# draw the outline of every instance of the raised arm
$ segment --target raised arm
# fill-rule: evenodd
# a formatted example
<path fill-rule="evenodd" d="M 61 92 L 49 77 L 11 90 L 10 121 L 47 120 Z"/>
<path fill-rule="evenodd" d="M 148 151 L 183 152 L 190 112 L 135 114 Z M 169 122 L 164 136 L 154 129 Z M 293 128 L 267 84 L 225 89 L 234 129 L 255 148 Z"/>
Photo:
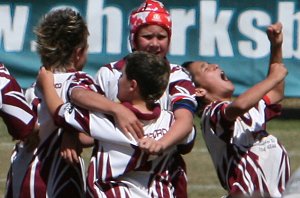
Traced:
<path fill-rule="evenodd" d="M 130 123 L 128 124 L 122 124 L 123 128 L 120 127 L 125 136 L 130 139 L 133 135 L 134 139 L 138 139 L 138 135 L 134 132 L 139 131 L 139 137 L 143 137 L 143 130 L 142 125 L 139 120 L 138 121 L 134 114 L 132 117 L 133 113 L 121 104 L 115 103 L 107 99 L 103 96 L 95 92 L 83 89 L 84 88 L 74 88 L 71 93 L 72 102 L 77 105 L 82 107 L 87 110 L 96 111 L 109 114 L 114 111 L 117 121 L 118 121 L 123 123 L 125 119 L 125 123 Z M 43 91 L 45 101 L 52 116 L 54 116 L 58 107 L 64 103 L 58 96 L 53 85 L 53 74 L 50 72 L 45 70 L 45 68 L 41 68 L 38 78 L 38 83 L 40 87 Z M 137 121 L 131 121 L 135 119 Z M 128 133 L 132 135 L 131 137 Z"/>
<path fill-rule="evenodd" d="M 246 112 L 251 108 L 256 105 L 259 100 L 263 98 L 263 96 L 267 95 L 272 103 L 276 103 L 280 101 L 283 97 L 284 85 L 284 79 L 287 74 L 287 70 L 282 62 L 282 45 L 283 39 L 282 30 L 282 26 L 279 22 L 268 27 L 267 32 L 268 37 L 271 43 L 271 54 L 268 74 L 266 78 L 262 81 L 258 83 L 241 95 L 226 108 L 226 117 L 230 120 L 235 120 L 238 116 L 242 115 Z"/>
<path fill-rule="evenodd" d="M 255 85 L 239 96 L 231 103 L 226 108 L 225 115 L 226 113 L 226 118 L 230 120 L 235 120 L 238 116 L 242 115 L 246 112 L 251 108 L 255 106 L 259 101 L 261 99 L 276 86 L 281 83 L 287 74 L 287 71 L 285 67 L 282 63 L 275 63 L 270 66 L 270 72 L 267 78 L 260 82 Z"/>
<path fill-rule="evenodd" d="M 282 45 L 283 41 L 282 24 L 279 22 L 268 27 L 267 32 L 268 38 L 270 42 L 270 68 L 273 63 L 282 63 Z M 282 82 L 277 84 L 274 88 L 267 93 L 268 98 L 269 96 L 270 101 L 272 104 L 280 102 L 283 99 L 284 95 L 284 83 L 285 85 L 284 79 Z M 268 75 L 270 72 L 269 70 Z"/>

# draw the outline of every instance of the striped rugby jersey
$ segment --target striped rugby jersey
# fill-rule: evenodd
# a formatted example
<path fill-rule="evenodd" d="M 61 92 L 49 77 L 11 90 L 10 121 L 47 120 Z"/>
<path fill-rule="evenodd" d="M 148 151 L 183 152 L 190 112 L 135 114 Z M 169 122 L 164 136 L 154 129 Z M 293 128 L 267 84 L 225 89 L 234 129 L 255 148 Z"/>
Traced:
<path fill-rule="evenodd" d="M 12 77 L 7 69 L 4 65 L 0 63 L 0 92 L 1 90 L 0 99 L 0 115 L 6 125 L 7 129 L 9 133 L 13 138 L 18 140 L 23 139 L 29 135 L 33 129 L 36 121 L 36 117 L 33 111 L 31 106 L 27 102 L 24 96 L 24 94 L 21 88 L 14 77 Z"/>
<path fill-rule="evenodd" d="M 68 164 L 60 155 L 60 147 L 64 130 L 71 132 L 78 133 L 72 128 L 58 128 L 55 124 L 44 102 L 41 94 L 37 88 L 34 86 L 27 90 L 26 95 L 31 102 L 35 105 L 35 109 L 37 110 L 38 120 L 40 127 L 39 136 L 40 134 L 40 143 L 38 147 L 33 153 L 29 154 L 25 152 L 20 153 L 21 158 L 24 158 L 30 162 L 28 167 L 21 163 L 14 165 L 20 169 L 24 169 L 26 175 L 22 178 L 22 184 L 20 197 L 33 197 L 37 198 L 48 197 L 85 197 L 85 171 L 83 159 L 80 157 L 80 163 L 73 165 Z M 68 101 L 67 93 L 70 89 L 67 79 L 73 77 L 75 73 L 73 71 L 68 73 L 58 73 L 54 74 L 54 85 L 58 94 L 64 101 Z M 82 81 L 86 80 L 86 82 L 93 79 L 83 72 L 79 72 L 75 75 L 80 77 Z M 79 83 L 72 83 L 73 88 L 76 86 L 84 87 Z"/>
<path fill-rule="evenodd" d="M 170 75 L 168 87 L 159 101 L 161 108 L 173 111 L 173 112 L 177 109 L 183 108 L 188 110 L 194 113 L 196 109 L 197 104 L 195 98 L 195 88 L 189 76 L 185 70 L 181 66 L 169 63 L 171 71 Z M 118 101 L 117 97 L 118 87 L 118 80 L 121 74 L 121 71 L 125 63 L 124 59 L 102 66 L 98 71 L 95 77 L 95 81 L 101 88 L 104 92 L 107 97 L 114 101 Z M 174 194 L 181 197 L 187 197 L 187 184 L 186 165 L 183 158 L 179 153 L 186 154 L 185 152 L 180 151 L 174 155 L 172 165 L 170 166 L 170 170 L 173 180 L 173 185 L 176 186 L 176 190 Z"/>
<path fill-rule="evenodd" d="M 20 86 L 17 82 L 15 78 L 11 76 L 8 70 L 4 65 L 0 63 L 0 88 L 1 92 L 0 97 L 0 114 L 5 124 L 10 135 L 16 140 L 23 140 L 30 135 L 34 128 L 37 119 L 35 114 L 30 104 L 26 100 L 23 91 Z M 6 197 L 13 197 L 13 184 L 16 178 L 12 176 L 17 174 L 17 172 L 13 170 L 12 166 L 11 166 L 7 175 L 6 188 Z M 15 158 L 15 150 L 13 150 L 11 158 L 11 163 Z"/>
<path fill-rule="evenodd" d="M 134 139 L 130 140 L 117 128 L 111 117 L 101 113 L 90 112 L 82 109 L 76 108 L 69 103 L 64 103 L 57 112 L 56 121 L 59 125 L 71 125 L 81 131 L 85 131 L 90 135 L 96 139 L 96 145 L 94 148 L 88 171 L 87 183 L 88 197 L 173 197 L 173 188 L 168 171 L 170 159 L 176 150 L 176 146 L 159 156 L 155 156 L 149 155 L 139 149 L 137 143 Z M 152 138 L 159 139 L 167 133 L 173 121 L 173 114 L 169 111 L 161 111 L 158 105 L 152 114 L 143 114 L 135 109 L 128 102 L 126 106 L 135 111 L 138 117 L 143 122 L 145 135 Z M 190 147 L 193 142 L 195 133 L 193 131 L 189 138 L 184 143 L 186 147 Z"/>
<path fill-rule="evenodd" d="M 251 108 L 248 112 L 238 118 L 233 122 L 227 121 L 224 113 L 226 106 L 230 103 L 229 101 L 215 102 L 206 107 L 202 116 L 202 133 L 216 170 L 221 184 L 227 190 L 230 195 L 237 195 L 259 197 L 280 197 L 290 176 L 290 168 L 288 155 L 284 147 L 278 142 L 277 138 L 271 135 L 266 132 L 266 122 L 276 116 L 280 111 L 279 105 L 270 105 L 266 96 L 264 99 L 260 100 L 256 107 Z"/>

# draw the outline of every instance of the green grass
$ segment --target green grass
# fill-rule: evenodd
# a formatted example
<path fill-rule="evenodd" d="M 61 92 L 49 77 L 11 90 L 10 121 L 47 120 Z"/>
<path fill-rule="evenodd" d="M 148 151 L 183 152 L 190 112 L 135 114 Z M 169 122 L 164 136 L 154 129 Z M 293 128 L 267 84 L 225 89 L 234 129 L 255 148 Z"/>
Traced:
<path fill-rule="evenodd" d="M 188 176 L 189 182 L 188 186 L 189 198 L 208 198 L 221 197 L 227 193 L 222 188 L 219 183 L 214 169 L 209 155 L 200 133 L 198 134 L 196 142 L 192 152 L 184 156 L 187 164 Z M 285 147 L 289 153 L 291 164 L 292 174 L 300 165 L 300 148 L 299 144 L 300 136 L 300 120 L 273 120 L 268 125 L 268 131 L 278 137 L 278 138 Z M 0 192 L 0 197 L 3 197 L 5 189 L 5 185 L 6 175 L 9 165 L 11 151 L 14 145 L 3 124 L 0 120 Z M 85 150 L 83 155 L 87 162 L 90 155 L 90 150 Z M 198 128 L 199 126 L 199 120 L 196 118 L 195 122 Z"/>

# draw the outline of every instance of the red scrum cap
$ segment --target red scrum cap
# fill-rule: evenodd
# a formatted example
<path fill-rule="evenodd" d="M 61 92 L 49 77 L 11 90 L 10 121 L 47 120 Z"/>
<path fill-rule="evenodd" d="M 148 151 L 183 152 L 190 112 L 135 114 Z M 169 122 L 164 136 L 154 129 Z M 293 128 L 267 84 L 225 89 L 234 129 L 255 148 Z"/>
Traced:
<path fill-rule="evenodd" d="M 167 31 L 170 40 L 171 36 L 171 31 L 172 25 L 171 18 L 169 12 L 165 9 L 163 4 L 161 2 L 154 0 L 146 0 L 145 2 L 140 5 L 137 9 L 132 11 L 130 17 L 130 22 L 129 20 L 130 26 L 130 42 L 132 49 L 134 45 L 134 43 L 135 35 L 142 26 L 147 25 L 158 25 L 162 27 Z"/>

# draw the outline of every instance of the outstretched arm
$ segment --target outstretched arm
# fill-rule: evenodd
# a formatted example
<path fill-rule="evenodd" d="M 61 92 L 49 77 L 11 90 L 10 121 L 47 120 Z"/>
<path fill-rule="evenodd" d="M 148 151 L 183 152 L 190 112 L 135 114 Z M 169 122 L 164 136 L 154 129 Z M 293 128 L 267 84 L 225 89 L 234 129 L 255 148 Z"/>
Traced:
<path fill-rule="evenodd" d="M 122 123 L 122 131 L 127 138 L 131 139 L 131 137 L 128 133 L 132 134 L 132 135 L 136 140 L 143 136 L 143 127 L 141 123 L 131 111 L 121 104 L 116 103 L 111 101 L 107 99 L 103 96 L 95 92 L 94 92 L 80 88 L 74 88 L 71 93 L 72 101 L 79 106 L 87 109 L 95 107 L 95 108 L 91 110 L 97 111 L 101 111 L 103 113 L 108 113 L 114 112 L 116 120 L 119 124 Z M 59 98 L 53 85 L 53 74 L 50 72 L 45 70 L 45 68 L 41 68 L 38 78 L 39 85 L 43 92 L 45 99 L 45 101 L 52 116 L 54 116 L 58 107 L 63 104 L 63 101 Z"/>
<path fill-rule="evenodd" d="M 116 103 L 108 99 L 104 96 L 95 92 L 94 92 L 80 88 L 74 88 L 71 94 L 72 103 L 76 104 L 76 105 L 91 111 L 95 111 L 105 113 L 113 116 L 114 117 L 122 132 L 129 138 L 132 138 L 127 134 L 130 133 L 136 140 L 143 137 L 143 126 L 134 113 L 124 106 L 122 104 Z"/>
<path fill-rule="evenodd" d="M 137 118 L 134 113 L 121 104 L 113 102 L 106 98 L 102 95 L 95 92 L 91 91 L 81 88 L 74 88 L 71 93 L 71 99 L 74 104 L 88 110 L 102 112 L 113 116 L 120 127 L 120 128 L 129 139 L 131 139 L 130 133 L 136 140 L 143 137 L 143 126 L 141 122 Z M 57 107 L 64 103 L 57 95 L 55 90 L 53 86 L 53 77 L 51 72 L 45 70 L 45 68 L 41 68 L 38 79 L 40 85 L 45 97 L 45 101 L 48 106 L 50 113 L 54 115 Z"/>

